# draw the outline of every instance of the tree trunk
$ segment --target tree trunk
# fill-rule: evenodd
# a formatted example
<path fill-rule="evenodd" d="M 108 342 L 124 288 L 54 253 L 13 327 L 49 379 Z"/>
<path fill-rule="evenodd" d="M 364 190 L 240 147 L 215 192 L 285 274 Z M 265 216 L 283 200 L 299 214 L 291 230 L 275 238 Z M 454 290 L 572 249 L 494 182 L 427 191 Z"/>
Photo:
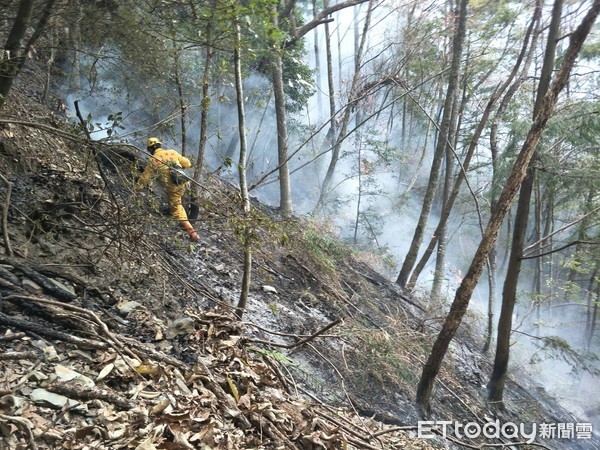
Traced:
<path fill-rule="evenodd" d="M 195 220 L 199 218 L 200 204 L 200 194 L 198 184 L 202 177 L 206 148 L 208 115 L 211 102 L 209 91 L 210 73 L 213 55 L 214 54 L 212 44 L 213 17 L 211 17 L 206 26 L 206 38 L 205 61 L 202 83 L 201 115 L 200 120 L 200 131 L 197 160 L 195 166 L 193 178 L 196 182 L 192 186 L 191 192 L 190 219 Z M 216 10 L 217 0 L 214 0 L 212 4 L 212 11 Z"/>
<path fill-rule="evenodd" d="M 0 63 L 0 109 L 4 105 L 8 94 L 16 77 L 20 72 L 26 61 L 27 55 L 32 47 L 39 38 L 46 25 L 53 7 L 55 0 L 47 0 L 37 23 L 31 36 L 21 50 L 21 45 L 26 33 L 29 22 L 31 18 L 33 4 L 33 0 L 21 0 L 15 20 L 7 38 L 4 49 L 7 55 Z"/>
<path fill-rule="evenodd" d="M 573 258 L 576 262 L 580 258 L 584 249 L 584 245 L 580 242 L 586 240 L 586 231 L 589 227 L 592 216 L 586 216 L 581 221 L 578 228 L 578 235 L 577 240 L 580 241 L 576 244 L 573 256 Z M 578 272 L 574 266 L 572 265 L 569 270 L 567 281 L 567 287 L 564 293 L 564 298 L 565 302 L 568 301 L 571 286 L 575 284 L 576 277 Z M 594 196 L 596 192 L 595 189 L 590 189 L 587 196 L 584 210 L 587 215 L 593 208 Z"/>
<path fill-rule="evenodd" d="M 471 297 L 489 254 L 497 238 L 500 227 L 522 182 L 526 176 L 527 168 L 548 121 L 555 108 L 558 95 L 567 83 L 576 58 L 600 10 L 600 0 L 595 0 L 593 4 L 580 24 L 571 36 L 569 46 L 565 54 L 562 66 L 541 104 L 540 111 L 535 118 L 514 164 L 510 175 L 499 197 L 498 205 L 490 220 L 468 271 L 456 293 L 451 309 L 434 344 L 431 352 L 425 365 L 418 385 L 416 401 L 423 411 L 429 410 L 431 396 L 435 380 L 449 345 L 466 311 Z"/>
<path fill-rule="evenodd" d="M 246 175 L 246 151 L 247 151 L 243 85 L 241 70 L 241 58 L 240 54 L 241 46 L 241 36 L 239 23 L 236 20 L 235 29 L 234 62 L 236 95 L 238 114 L 238 127 L 240 143 L 240 152 L 238 164 L 238 169 L 240 188 L 240 192 L 245 221 L 242 233 L 244 259 L 241 291 L 235 313 L 237 317 L 241 320 L 247 304 L 251 278 L 252 260 L 251 237 L 251 225 L 249 221 L 250 206 Z"/>
<path fill-rule="evenodd" d="M 281 213 L 285 216 L 291 216 L 292 212 L 291 187 L 288 163 L 288 147 L 287 128 L 285 108 L 285 99 L 283 85 L 282 62 L 281 54 L 276 50 L 273 56 L 272 70 L 277 130 L 279 174 L 279 181 L 280 197 L 279 208 Z"/>
<path fill-rule="evenodd" d="M 488 102 L 474 133 L 462 163 L 462 169 L 460 169 L 450 195 L 442 211 L 438 224 L 426 249 L 413 271 L 408 282 L 405 287 L 410 290 L 414 288 L 418 278 L 424 269 L 436 246 L 438 237 L 445 228 L 454 204 L 458 196 L 462 183 L 465 179 L 470 163 L 494 106 L 502 94 L 508 89 L 510 94 L 512 87 L 508 88 L 515 78 L 526 55 L 530 39 L 535 25 L 539 20 L 541 12 L 541 4 L 534 12 L 526 34 L 523 43 L 519 56 L 509 76 L 505 82 L 495 90 Z M 517 80 L 514 85 L 520 85 L 521 81 Z M 495 156 L 492 152 L 493 161 L 496 162 Z"/>
<path fill-rule="evenodd" d="M 458 96 L 455 96 L 451 115 L 445 154 L 445 173 L 442 200 L 442 210 L 448 207 L 452 188 L 452 180 L 454 176 L 454 157 L 452 151 L 449 146 L 451 145 L 456 149 L 456 141 L 458 133 L 458 119 L 459 115 Z M 436 262 L 433 281 L 430 298 L 435 302 L 441 299 L 442 288 L 445 280 L 445 264 L 446 248 L 448 240 L 448 234 L 445 222 L 437 231 L 437 244 Z"/>
<path fill-rule="evenodd" d="M 355 58 L 354 72 L 349 94 L 348 102 L 345 108 L 340 130 L 333 147 L 331 159 L 322 185 L 320 195 L 315 208 L 317 210 L 321 209 L 327 202 L 330 192 L 330 188 L 335 172 L 336 167 L 339 160 L 342 142 L 345 139 L 353 108 L 356 106 L 358 85 L 360 77 L 360 66 L 366 43 L 367 35 L 369 29 L 372 10 L 374 1 L 370 0 L 368 7 L 360 43 Z"/>
<path fill-rule="evenodd" d="M 21 50 L 21 45 L 26 33 L 33 10 L 34 0 L 21 0 L 19 4 L 18 10 L 4 47 L 5 53 L 0 64 L 0 107 L 2 107 L 11 88 L 14 80 L 18 74 L 21 67 L 26 56 Z"/>
<path fill-rule="evenodd" d="M 329 116 L 330 126 L 325 141 L 325 145 L 333 148 L 335 142 L 335 138 L 337 134 L 337 122 L 335 117 L 336 115 L 335 88 L 333 74 L 333 64 L 331 46 L 331 42 L 329 22 L 325 22 L 325 29 L 326 60 L 327 72 L 328 88 L 329 110 Z M 327 8 L 328 4 L 327 0 L 324 0 L 324 7 Z"/>
<path fill-rule="evenodd" d="M 490 148 L 492 156 L 492 177 L 493 183 L 491 191 L 491 204 L 490 211 L 493 215 L 498 199 L 498 193 L 496 187 L 499 176 L 499 155 L 497 137 L 498 128 L 502 117 L 511 100 L 527 77 L 534 54 L 539 33 L 543 3 L 542 0 L 537 0 L 531 21 L 526 36 L 526 41 L 531 37 L 531 43 L 529 52 L 528 52 L 520 75 L 508 89 L 506 93 L 502 99 L 494 117 L 491 122 L 490 133 Z M 496 276 L 498 271 L 497 266 L 497 247 L 495 244 L 488 259 L 489 271 L 488 316 L 486 335 L 482 352 L 487 353 L 491 345 L 493 331 L 494 303 L 496 296 L 497 283 Z M 524 45 L 523 50 L 527 47 Z M 506 228 L 510 229 L 510 225 Z"/>
<path fill-rule="evenodd" d="M 402 288 L 406 287 L 411 272 L 415 264 L 425 231 L 437 188 L 442 159 L 446 148 L 453 103 L 457 92 L 463 44 L 466 32 L 466 13 L 468 0 L 461 0 L 460 9 L 457 13 L 457 22 L 454 34 L 452 53 L 452 60 L 442 120 L 439 131 L 429 179 L 420 214 L 410 247 L 396 281 Z"/>
<path fill-rule="evenodd" d="M 590 318 L 587 339 L 586 348 L 589 354 L 590 349 L 592 345 L 592 340 L 594 336 L 594 332 L 596 331 L 596 324 L 598 317 L 598 305 L 600 305 L 600 282 L 596 281 L 596 300 L 593 302 L 594 306 L 593 311 Z M 594 298 L 594 294 L 592 293 L 593 281 L 590 284 L 590 298 Z M 594 270 L 594 275 L 598 275 L 598 266 L 596 266 L 596 270 Z"/>
<path fill-rule="evenodd" d="M 516 300 L 518 283 L 525 243 L 531 198 L 535 179 L 535 169 L 529 165 L 526 175 L 520 189 L 507 272 L 503 288 L 503 297 L 497 333 L 495 362 L 488 387 L 488 399 L 493 402 L 498 402 L 501 407 L 510 351 L 510 341 L 514 308 Z M 535 118 L 540 115 L 541 107 L 548 89 L 553 70 L 555 57 L 556 45 L 559 35 L 563 0 L 555 0 L 553 8 L 545 55 L 533 113 Z"/>
<path fill-rule="evenodd" d="M 187 107 L 184 96 L 181 75 L 180 55 L 181 49 L 178 49 L 174 41 L 174 52 L 173 56 L 174 60 L 174 76 L 178 94 L 178 98 L 180 113 L 181 142 L 181 154 L 185 157 L 187 153 L 186 148 L 187 147 L 186 124 Z"/>
<path fill-rule="evenodd" d="M 316 89 L 317 101 L 317 120 L 321 121 L 323 117 L 323 98 L 322 91 L 321 68 L 321 63 L 319 45 L 319 36 L 318 29 L 316 26 L 313 32 L 314 46 L 315 68 L 315 72 L 317 91 Z M 313 17 L 317 16 L 317 4 L 316 0 L 312 0 L 312 7 Z M 325 31 L 328 32 L 327 26 Z"/>

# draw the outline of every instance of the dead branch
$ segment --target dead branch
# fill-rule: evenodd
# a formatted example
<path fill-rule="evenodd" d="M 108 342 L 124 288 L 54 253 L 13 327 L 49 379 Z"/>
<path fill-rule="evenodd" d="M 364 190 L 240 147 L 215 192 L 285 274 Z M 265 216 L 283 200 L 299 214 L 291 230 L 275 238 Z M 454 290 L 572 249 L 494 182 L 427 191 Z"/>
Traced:
<path fill-rule="evenodd" d="M 99 399 L 111 404 L 122 410 L 128 410 L 132 409 L 136 406 L 135 403 L 109 390 L 90 387 L 84 387 L 76 384 L 54 383 L 44 387 L 48 391 L 67 396 L 69 398 L 85 401 Z"/>
<path fill-rule="evenodd" d="M 266 355 L 262 355 L 262 358 L 273 371 L 280 382 L 283 388 L 288 395 L 293 395 L 286 380 L 280 370 L 275 361 L 271 358 Z"/>
<path fill-rule="evenodd" d="M 555 253 L 559 252 L 574 245 L 582 244 L 589 245 L 596 245 L 600 244 L 600 242 L 594 241 L 575 240 L 562 246 L 555 249 L 548 250 L 548 251 L 533 255 L 523 256 L 519 258 L 521 260 L 534 259 L 549 255 Z"/>
<path fill-rule="evenodd" d="M 338 414 L 333 413 L 338 417 L 335 417 L 317 409 L 315 409 L 316 413 L 324 419 L 332 423 L 337 427 L 354 436 L 354 437 L 363 441 L 367 438 L 368 439 L 372 438 L 373 436 L 369 430 L 359 427 L 355 424 L 348 422 L 350 426 L 357 428 L 358 431 L 353 429 L 349 426 L 341 422 L 342 417 Z"/>
<path fill-rule="evenodd" d="M 0 119 L 0 123 L 20 125 L 28 127 L 40 129 L 45 131 L 56 135 L 69 140 L 81 143 L 82 139 L 81 137 L 50 126 L 39 123 L 31 122 L 15 119 L 7 118 L 9 119 Z"/>
<path fill-rule="evenodd" d="M 307 335 L 287 333 L 279 332 L 265 328 L 261 326 L 251 322 L 241 322 L 242 325 L 247 325 L 255 328 L 266 333 L 278 336 L 296 338 L 302 338 L 311 336 L 313 335 Z M 321 335 L 321 337 L 326 337 L 333 338 L 340 337 L 336 335 Z M 210 325 L 213 322 L 209 321 L 201 321 L 201 323 Z"/>
<path fill-rule="evenodd" d="M 454 443 L 466 448 L 478 450 L 482 450 L 486 448 L 501 448 L 525 446 L 531 446 L 543 448 L 548 450 L 552 450 L 551 448 L 539 443 L 531 442 L 532 443 L 524 442 L 516 442 L 504 443 L 490 444 L 486 443 L 477 445 L 475 444 L 470 444 L 448 435 L 439 430 L 432 428 L 431 431 L 448 440 Z"/>
<path fill-rule="evenodd" d="M 16 299 L 23 300 L 27 300 L 50 305 L 80 313 L 87 318 L 91 318 L 93 322 L 99 326 L 105 336 L 117 345 L 123 348 L 123 346 L 110 331 L 105 323 L 91 311 L 77 306 L 42 298 L 30 296 L 18 295 L 10 295 L 4 298 L 6 300 L 12 300 Z"/>
<path fill-rule="evenodd" d="M 13 333 L 9 335 L 1 336 L 0 337 L 0 342 L 5 342 L 20 339 L 25 336 L 26 336 L 26 333 L 22 332 L 16 332 L 18 333 Z"/>
<path fill-rule="evenodd" d="M 328 330 L 342 322 L 341 318 L 336 320 L 332 322 L 313 334 L 295 343 L 289 344 L 282 344 L 270 341 L 263 340 L 259 339 L 248 338 L 244 338 L 244 342 L 250 342 L 282 348 L 289 349 L 293 349 L 301 346 L 321 335 Z"/>
<path fill-rule="evenodd" d="M 0 360 L 18 360 L 22 359 L 33 360 L 39 359 L 39 354 L 35 352 L 31 351 L 32 352 L 6 352 L 0 353 Z"/>
<path fill-rule="evenodd" d="M 320 12 L 309 22 L 299 28 L 292 38 L 288 40 L 285 45 L 287 46 L 291 45 L 311 30 L 323 23 L 329 22 L 327 15 L 328 16 L 335 12 L 339 11 L 346 8 L 364 3 L 369 0 L 347 0 L 347 1 L 325 8 Z"/>
<path fill-rule="evenodd" d="M 600 211 L 600 207 L 598 207 L 587 213 L 575 220 L 554 231 L 548 235 L 543 237 L 530 245 L 523 250 L 523 253 L 526 253 L 531 250 L 537 247 L 539 244 L 549 240 L 549 238 L 576 224 L 581 222 L 589 216 L 599 211 Z M 526 257 L 521 258 L 526 260 Z"/>
<path fill-rule="evenodd" d="M 295 449 L 301 448 L 288 439 L 272 422 L 262 415 L 256 412 L 252 412 L 249 416 L 251 423 L 254 423 L 255 427 L 265 432 L 265 434 L 276 442 L 278 448 Z"/>
<path fill-rule="evenodd" d="M 6 187 L 6 196 L 4 205 L 2 207 L 2 217 L 1 221 L 2 227 L 2 231 L 4 242 L 5 247 L 8 255 L 11 256 L 13 255 L 13 250 L 12 250 L 8 234 L 8 214 L 13 184 L 5 177 L 0 173 L 0 179 L 5 183 Z"/>
<path fill-rule="evenodd" d="M 136 351 L 135 352 L 144 357 L 150 359 L 163 362 L 171 365 L 186 372 L 190 370 L 190 366 L 175 358 L 158 351 L 146 345 L 145 345 L 134 339 L 123 336 L 119 336 L 119 339 L 128 347 Z"/>
<path fill-rule="evenodd" d="M 55 284 L 47 277 L 41 274 L 29 267 L 19 263 L 11 258 L 5 258 L 4 261 L 14 267 L 43 288 L 44 291 L 60 300 L 67 301 L 72 301 L 78 297 L 74 294 L 61 288 Z M 63 302 L 58 305 L 64 306 Z"/>
<path fill-rule="evenodd" d="M 400 431 L 413 431 L 418 429 L 418 426 L 411 425 L 409 426 L 397 426 L 382 430 L 379 431 L 372 434 L 373 438 L 381 436 L 386 434 L 395 432 Z"/>
<path fill-rule="evenodd" d="M 348 402 L 354 413 L 358 418 L 362 420 L 361 416 L 356 409 L 346 388 L 345 379 L 340 371 L 335 364 L 331 361 L 314 347 L 310 342 L 308 345 L 310 349 L 311 349 L 320 357 L 331 366 L 338 376 L 340 380 L 341 388 Z M 365 424 L 365 429 L 367 428 Z"/>
<path fill-rule="evenodd" d="M 37 324 L 2 313 L 0 313 L 0 324 L 17 328 L 21 330 L 32 332 L 51 339 L 54 339 L 69 343 L 81 348 L 96 349 L 106 350 L 109 346 L 107 344 L 93 340 L 74 336 L 55 330 L 51 329 L 46 326 Z"/>

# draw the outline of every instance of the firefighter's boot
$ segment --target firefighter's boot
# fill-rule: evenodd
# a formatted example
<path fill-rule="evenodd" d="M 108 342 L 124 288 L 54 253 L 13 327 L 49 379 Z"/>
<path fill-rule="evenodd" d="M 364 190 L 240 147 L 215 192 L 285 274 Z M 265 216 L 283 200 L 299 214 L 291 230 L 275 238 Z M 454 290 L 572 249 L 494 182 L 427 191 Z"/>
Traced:
<path fill-rule="evenodd" d="M 186 230 L 189 235 L 191 241 L 196 242 L 199 240 L 199 236 L 189 221 L 183 221 L 182 223 L 182 227 Z"/>

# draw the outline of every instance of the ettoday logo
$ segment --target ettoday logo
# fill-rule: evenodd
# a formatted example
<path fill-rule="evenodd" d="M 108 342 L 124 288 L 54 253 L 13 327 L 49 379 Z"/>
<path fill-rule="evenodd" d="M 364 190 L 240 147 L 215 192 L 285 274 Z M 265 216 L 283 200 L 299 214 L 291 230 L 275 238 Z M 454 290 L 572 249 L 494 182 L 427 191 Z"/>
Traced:
<path fill-rule="evenodd" d="M 471 439 L 483 437 L 490 439 L 504 439 L 519 440 L 530 445 L 536 439 L 592 439 L 592 423 L 533 423 L 529 424 L 509 422 L 502 423 L 497 419 L 483 424 L 476 422 L 463 423 L 455 421 L 419 421 L 417 429 L 418 437 L 425 439 L 433 438 L 439 435 L 445 438 L 450 432 L 459 439 L 467 438 Z"/>

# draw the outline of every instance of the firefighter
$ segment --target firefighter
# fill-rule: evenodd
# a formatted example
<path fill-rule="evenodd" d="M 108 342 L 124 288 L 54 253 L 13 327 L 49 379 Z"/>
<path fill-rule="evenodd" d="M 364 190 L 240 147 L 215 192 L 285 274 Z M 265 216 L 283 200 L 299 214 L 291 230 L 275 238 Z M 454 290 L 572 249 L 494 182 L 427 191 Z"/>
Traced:
<path fill-rule="evenodd" d="M 199 237 L 191 224 L 188 220 L 187 214 L 182 204 L 182 197 L 189 185 L 189 181 L 178 181 L 176 177 L 172 176 L 172 171 L 179 167 L 184 169 L 191 167 L 191 163 L 189 159 L 183 156 L 173 149 L 163 149 L 162 144 L 158 138 L 152 137 L 147 140 L 147 147 L 152 156 L 148 162 L 143 172 L 136 183 L 135 188 L 137 193 L 146 186 L 151 183 L 154 177 L 158 176 L 164 189 L 166 190 L 170 207 L 171 215 L 180 222 L 182 228 L 186 230 L 192 241 L 198 241 Z"/>

